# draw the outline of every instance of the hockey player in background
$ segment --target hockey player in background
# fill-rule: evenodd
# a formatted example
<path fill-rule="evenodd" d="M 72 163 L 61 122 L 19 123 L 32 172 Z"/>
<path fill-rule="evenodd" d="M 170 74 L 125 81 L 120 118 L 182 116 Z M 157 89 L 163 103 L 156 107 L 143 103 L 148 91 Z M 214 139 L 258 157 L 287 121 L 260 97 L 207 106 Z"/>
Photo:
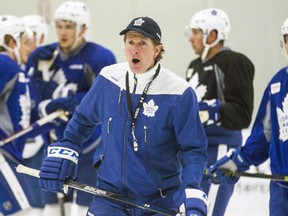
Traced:
<path fill-rule="evenodd" d="M 39 46 L 43 46 L 46 42 L 48 37 L 48 25 L 43 17 L 39 15 L 35 14 L 32 14 L 21 17 L 21 19 L 25 26 L 25 28 L 33 34 L 33 38 L 28 37 L 24 37 L 20 39 L 23 41 L 21 41 L 24 46 L 25 44 L 26 49 L 23 53 L 22 62 L 23 64 L 27 64 L 27 62 L 28 58 L 33 51 Z"/>
<path fill-rule="evenodd" d="M 251 133 L 243 147 L 238 147 L 235 151 L 233 149 L 209 168 L 209 173 L 213 175 L 213 181 L 221 185 L 233 185 L 238 181 L 239 177 L 233 176 L 227 176 L 222 169 L 229 170 L 233 172 L 238 171 L 243 172 L 249 169 L 251 165 L 257 166 L 264 162 L 269 158 L 271 162 L 270 165 L 272 175 L 279 175 L 288 176 L 288 110 L 288 70 L 287 66 L 279 71 L 271 80 L 265 90 Z M 288 186 L 287 182 L 275 181 L 274 180 L 270 182 L 270 197 L 269 206 L 270 216 L 288 216 Z M 283 48 L 283 53 L 288 61 L 288 19 L 284 21 L 281 29 L 282 37 L 281 43 Z"/>
<path fill-rule="evenodd" d="M 21 67 L 25 71 L 28 58 L 33 51 L 39 46 L 44 45 L 47 40 L 48 34 L 48 26 L 45 20 L 42 16 L 34 14 L 29 15 L 24 15 L 21 19 L 25 27 L 25 34 L 21 34 L 20 42 L 21 56 L 22 61 Z M 30 137 L 26 139 L 26 143 L 24 147 L 23 154 L 23 164 L 30 167 L 37 169 L 39 168 L 42 162 L 43 158 L 43 153 L 45 146 L 44 144 L 45 140 L 42 135 L 39 135 L 35 137 Z M 39 210 L 43 208 L 42 191 L 39 186 L 36 178 L 29 176 L 26 177 L 29 179 L 31 185 L 33 185 L 33 192 L 37 202 L 32 206 L 39 209 Z M 36 97 L 36 92 L 30 90 L 31 100 L 34 107 L 31 111 L 31 124 L 39 119 L 38 110 L 37 106 L 39 102 Z M 31 86 L 29 81 L 30 88 Z"/>
<path fill-rule="evenodd" d="M 38 94 L 38 98 L 40 99 L 39 112 L 41 116 L 45 116 L 59 109 L 69 111 L 71 115 L 75 108 L 80 102 L 90 88 L 95 78 L 103 67 L 112 64 L 116 62 L 114 55 L 111 51 L 97 44 L 87 41 L 87 33 L 90 29 L 90 16 L 88 7 L 83 2 L 73 1 L 68 1 L 61 4 L 56 10 L 54 16 L 55 25 L 58 38 L 58 42 L 50 44 L 37 48 L 29 57 L 26 71 L 31 78 L 34 84 L 35 90 Z M 95 184 L 96 173 L 93 168 L 93 156 L 95 148 L 100 143 L 100 126 L 98 126 L 91 137 L 85 142 L 79 163 L 78 176 L 78 180 L 87 184 Z M 92 195 L 81 191 L 75 191 L 76 197 L 75 201 L 78 205 L 79 211 L 72 210 L 71 215 L 82 215 L 86 213 L 87 207 L 92 199 Z M 45 204 L 44 215 L 50 215 L 61 211 L 54 211 L 58 208 L 56 194 L 49 192 L 45 192 L 44 199 Z M 49 135 L 52 142 L 62 139 L 65 124 L 61 124 Z M 68 201 L 72 201 L 73 193 L 70 193 L 70 197 L 65 197 Z M 70 215 L 69 205 L 66 209 L 65 215 Z"/>
<path fill-rule="evenodd" d="M 39 182 L 41 187 L 53 191 L 62 191 L 65 178 L 75 179 L 77 169 L 88 169 L 78 165 L 78 155 L 81 161 L 80 149 L 84 147 L 82 143 L 92 134 L 95 128 L 100 122 L 102 127 L 102 139 L 101 146 L 104 150 L 98 154 L 97 148 L 94 161 L 97 168 L 96 184 L 99 188 L 147 203 L 180 212 L 185 215 L 206 216 L 207 210 L 207 202 L 205 193 L 199 188 L 207 157 L 206 153 L 207 141 L 198 113 L 198 105 L 196 95 L 188 83 L 160 64 L 164 51 L 161 41 L 162 35 L 159 25 L 152 19 L 148 17 L 137 17 L 130 22 L 120 35 L 124 35 L 124 45 L 127 62 L 112 65 L 103 68 L 90 89 L 77 108 L 68 124 L 61 141 L 50 144 L 48 151 L 49 153 L 42 163 Z M 99 196 L 94 196 L 94 200 L 90 205 L 87 215 L 101 216 L 106 215 L 126 216 L 131 215 L 161 215 L 114 200 Z M 61 153 L 64 148 L 71 154 L 65 156 Z"/>
<path fill-rule="evenodd" d="M 208 166 L 212 165 L 217 159 L 225 155 L 230 148 L 236 147 L 242 145 L 242 135 L 241 130 L 248 127 L 251 121 L 253 106 L 253 87 L 254 67 L 251 61 L 244 55 L 231 50 L 230 48 L 224 46 L 224 43 L 227 38 L 230 31 L 230 22 L 226 13 L 222 10 L 215 8 L 208 8 L 198 12 L 191 18 L 189 27 L 185 31 L 194 51 L 199 57 L 191 62 L 186 73 L 186 78 L 196 92 L 199 104 L 200 115 L 208 140 Z M 208 194 L 209 208 L 209 215 L 218 216 L 223 216 L 229 200 L 233 192 L 234 185 L 217 185 L 211 184 L 208 176 L 204 176 L 201 185 L 204 191 Z"/>
<path fill-rule="evenodd" d="M 20 67 L 22 54 L 21 50 L 20 41 L 21 35 L 25 35 L 25 28 L 19 17 L 8 15 L 1 15 L 0 18 L 0 101 L 0 140 L 2 140 L 30 125 L 31 102 L 28 85 L 29 81 L 23 72 Z M 29 183 L 26 176 L 20 175 L 15 172 L 15 166 L 22 161 L 22 155 L 24 146 L 26 141 L 26 137 L 22 136 L 0 147 L 0 215 L 25 215 L 38 216 L 40 212 L 36 209 L 32 209 L 31 206 L 35 204 L 37 200 L 32 192 L 33 188 Z"/>

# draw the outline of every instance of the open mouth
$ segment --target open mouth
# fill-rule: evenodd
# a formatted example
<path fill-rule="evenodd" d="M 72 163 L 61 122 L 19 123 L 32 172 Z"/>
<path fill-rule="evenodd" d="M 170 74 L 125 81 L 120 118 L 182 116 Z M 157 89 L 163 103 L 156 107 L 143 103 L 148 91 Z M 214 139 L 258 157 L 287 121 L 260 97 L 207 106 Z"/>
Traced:
<path fill-rule="evenodd" d="M 140 62 L 140 60 L 138 59 L 134 59 L 136 58 L 132 59 L 132 62 L 135 63 L 135 64 Z"/>

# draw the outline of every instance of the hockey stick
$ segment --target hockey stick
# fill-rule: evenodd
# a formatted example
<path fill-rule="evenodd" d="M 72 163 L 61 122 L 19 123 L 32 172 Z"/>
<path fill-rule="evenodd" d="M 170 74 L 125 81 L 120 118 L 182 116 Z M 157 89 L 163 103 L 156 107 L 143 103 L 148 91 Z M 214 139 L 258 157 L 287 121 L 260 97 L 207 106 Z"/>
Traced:
<path fill-rule="evenodd" d="M 119 195 L 115 193 L 111 192 L 98 188 L 88 185 L 84 184 L 74 181 L 70 180 L 66 180 L 64 186 L 63 191 L 67 192 L 69 187 L 72 188 L 96 195 L 119 201 L 139 208 L 148 210 L 152 212 L 157 213 L 164 215 L 171 216 L 180 216 L 181 214 L 171 210 L 167 209 L 165 209 L 155 206 L 133 199 Z M 37 178 L 41 178 L 39 176 L 40 171 L 32 168 L 27 167 L 23 165 L 19 164 L 16 168 L 16 172 L 22 173 L 33 176 Z"/>
<path fill-rule="evenodd" d="M 68 121 L 67 115 L 69 113 L 62 110 L 58 110 L 38 120 L 32 124 L 28 127 L 19 131 L 12 135 L 2 140 L 0 140 L 0 147 L 14 140 L 15 139 L 20 137 L 26 134 L 34 129 L 39 127 L 57 118 L 60 118 L 64 120 L 64 121 Z"/>
<path fill-rule="evenodd" d="M 272 175 L 260 173 L 256 173 L 238 172 L 239 171 L 233 172 L 229 170 L 220 170 L 222 171 L 228 176 L 234 177 L 232 176 L 243 177 L 260 178 L 265 179 L 277 181 L 281 181 L 288 182 L 288 176 L 280 175 Z M 205 174 L 208 174 L 208 170 L 205 170 Z M 213 172 L 211 175 L 212 179 L 213 177 Z"/>
<path fill-rule="evenodd" d="M 277 181 L 281 181 L 288 182 L 288 176 L 278 175 L 272 175 L 260 173 L 250 173 L 240 172 L 237 172 L 233 173 L 234 176 L 243 177 L 241 176 L 246 177 L 259 178 L 272 180 Z"/>

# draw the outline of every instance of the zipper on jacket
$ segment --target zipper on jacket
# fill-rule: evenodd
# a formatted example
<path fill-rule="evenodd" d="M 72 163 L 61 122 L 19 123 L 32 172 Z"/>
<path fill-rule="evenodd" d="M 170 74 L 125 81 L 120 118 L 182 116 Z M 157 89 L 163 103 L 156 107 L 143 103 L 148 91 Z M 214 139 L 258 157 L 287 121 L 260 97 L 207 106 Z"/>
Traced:
<path fill-rule="evenodd" d="M 110 127 L 112 119 L 112 117 L 110 117 L 108 121 L 107 128 L 107 133 L 110 134 Z"/>
<path fill-rule="evenodd" d="M 144 126 L 144 141 L 146 145 L 147 143 L 147 128 L 148 127 Z"/>

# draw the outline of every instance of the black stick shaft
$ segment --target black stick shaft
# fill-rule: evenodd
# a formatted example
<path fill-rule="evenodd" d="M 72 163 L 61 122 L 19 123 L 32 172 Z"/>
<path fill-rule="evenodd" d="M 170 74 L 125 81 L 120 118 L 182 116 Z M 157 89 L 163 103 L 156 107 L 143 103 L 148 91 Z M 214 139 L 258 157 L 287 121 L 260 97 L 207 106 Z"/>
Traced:
<path fill-rule="evenodd" d="M 236 176 L 243 177 L 241 176 L 245 177 L 260 178 L 273 180 L 277 181 L 281 181 L 288 182 L 288 176 L 276 175 L 271 175 L 259 173 L 251 173 L 239 172 L 235 172 L 234 175 Z"/>
<path fill-rule="evenodd" d="M 71 180 L 67 180 L 64 185 L 64 191 L 67 191 L 68 187 L 69 187 L 99 196 L 106 197 L 115 200 L 138 207 L 139 208 L 149 210 L 149 211 L 157 213 L 168 216 L 174 216 L 178 215 L 180 216 L 181 214 L 171 210 L 162 208 L 145 203 L 141 201 L 122 196 L 121 195 L 98 188 Z M 40 171 L 29 167 L 27 167 L 21 164 L 19 164 L 16 169 L 18 173 L 22 173 L 33 176 L 39 178 L 39 175 Z"/>

